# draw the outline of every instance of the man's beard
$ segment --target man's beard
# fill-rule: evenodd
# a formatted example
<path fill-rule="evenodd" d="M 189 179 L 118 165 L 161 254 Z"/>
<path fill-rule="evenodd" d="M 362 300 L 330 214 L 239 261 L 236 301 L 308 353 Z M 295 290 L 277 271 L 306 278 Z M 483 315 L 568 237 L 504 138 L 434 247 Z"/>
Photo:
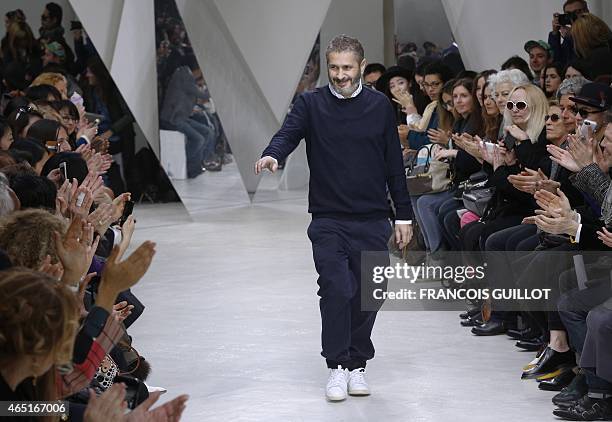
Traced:
<path fill-rule="evenodd" d="M 346 98 L 350 97 L 358 88 L 359 84 L 361 80 L 361 76 L 360 74 L 354 79 L 345 78 L 341 80 L 333 78 L 329 78 L 335 91 L 341 95 Z M 338 85 L 342 82 L 347 81 L 348 79 L 351 83 L 349 85 L 343 88 Z"/>

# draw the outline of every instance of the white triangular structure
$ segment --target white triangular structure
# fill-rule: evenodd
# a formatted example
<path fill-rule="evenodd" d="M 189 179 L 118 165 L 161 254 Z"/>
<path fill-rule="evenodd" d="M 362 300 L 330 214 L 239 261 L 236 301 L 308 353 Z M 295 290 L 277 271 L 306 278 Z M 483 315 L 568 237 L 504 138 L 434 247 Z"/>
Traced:
<path fill-rule="evenodd" d="M 107 0 L 103 2 L 90 0 L 69 0 L 96 48 L 153 151 L 159 156 L 159 142 L 157 92 L 157 84 L 154 4 L 152 0 Z"/>
<path fill-rule="evenodd" d="M 282 122 L 302 74 L 305 65 L 332 0 L 215 0 L 216 5 L 241 53 L 244 58 L 278 121 Z"/>

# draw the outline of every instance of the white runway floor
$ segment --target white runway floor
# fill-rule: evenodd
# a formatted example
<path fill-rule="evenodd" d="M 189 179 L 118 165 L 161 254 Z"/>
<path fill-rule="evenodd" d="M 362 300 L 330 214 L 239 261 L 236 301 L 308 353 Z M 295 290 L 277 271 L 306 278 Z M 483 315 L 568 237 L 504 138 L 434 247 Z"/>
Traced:
<path fill-rule="evenodd" d="M 305 230 L 309 221 L 305 197 L 279 200 L 265 204 L 200 210 L 194 223 L 180 204 L 138 206 L 135 211 L 138 222 L 134 243 L 149 239 L 157 242 L 157 254 L 151 269 L 134 291 L 147 307 L 143 315 L 130 330 L 137 350 L 149 360 L 153 368 L 150 384 L 168 388 L 164 400 L 185 392 L 191 395 L 183 421 L 372 421 L 376 422 L 399 421 L 554 421 L 550 399 L 554 393 L 539 391 L 535 382 L 520 380 L 521 367 L 533 358 L 533 354 L 519 352 L 507 337 L 477 338 L 460 326 L 456 312 L 380 312 L 373 334 L 378 356 L 368 365 L 368 376 L 373 392 L 371 397 L 349 399 L 340 403 L 327 403 L 323 396 L 328 372 L 320 352 L 320 326 L 316 288 L 316 275 Z"/>

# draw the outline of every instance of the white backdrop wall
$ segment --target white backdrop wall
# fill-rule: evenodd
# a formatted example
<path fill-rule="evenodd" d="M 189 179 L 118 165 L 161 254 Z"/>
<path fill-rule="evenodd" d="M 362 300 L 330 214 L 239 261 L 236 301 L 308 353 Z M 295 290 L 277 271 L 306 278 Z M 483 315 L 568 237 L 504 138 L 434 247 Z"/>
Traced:
<path fill-rule="evenodd" d="M 395 32 L 399 41 L 403 43 L 410 42 L 415 42 L 421 49 L 423 42 L 428 41 L 433 42 L 442 48 L 449 46 L 452 42 L 453 36 L 442 4 L 442 0 L 395 0 Z"/>
<path fill-rule="evenodd" d="M 286 113 L 319 30 L 327 12 L 331 0 L 215 0 L 216 5 L 241 53 L 252 72 L 278 121 L 282 121 Z M 206 76 L 206 63 L 202 63 L 203 68 Z"/>
<path fill-rule="evenodd" d="M 370 63 L 376 62 L 384 63 L 384 41 L 383 18 L 383 0 L 332 0 L 329 10 L 321 28 L 321 73 L 320 84 L 326 84 L 328 81 L 326 69 L 325 50 L 330 40 L 337 35 L 344 34 L 355 37 L 360 40 L 364 48 L 366 60 Z"/>

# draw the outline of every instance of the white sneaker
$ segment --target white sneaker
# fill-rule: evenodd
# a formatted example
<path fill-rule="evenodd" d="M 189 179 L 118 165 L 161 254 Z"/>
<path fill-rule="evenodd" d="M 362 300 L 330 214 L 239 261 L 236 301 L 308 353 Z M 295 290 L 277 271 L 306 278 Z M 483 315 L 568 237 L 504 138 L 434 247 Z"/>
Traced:
<path fill-rule="evenodd" d="M 347 390 L 348 378 L 347 371 L 340 366 L 336 369 L 331 369 L 328 381 L 326 387 L 326 398 L 330 401 L 341 401 L 347 399 Z"/>
<path fill-rule="evenodd" d="M 348 389 L 348 394 L 354 396 L 365 396 L 370 395 L 370 391 L 369 387 L 365 378 L 366 373 L 365 368 L 359 368 L 349 372 Z"/>

